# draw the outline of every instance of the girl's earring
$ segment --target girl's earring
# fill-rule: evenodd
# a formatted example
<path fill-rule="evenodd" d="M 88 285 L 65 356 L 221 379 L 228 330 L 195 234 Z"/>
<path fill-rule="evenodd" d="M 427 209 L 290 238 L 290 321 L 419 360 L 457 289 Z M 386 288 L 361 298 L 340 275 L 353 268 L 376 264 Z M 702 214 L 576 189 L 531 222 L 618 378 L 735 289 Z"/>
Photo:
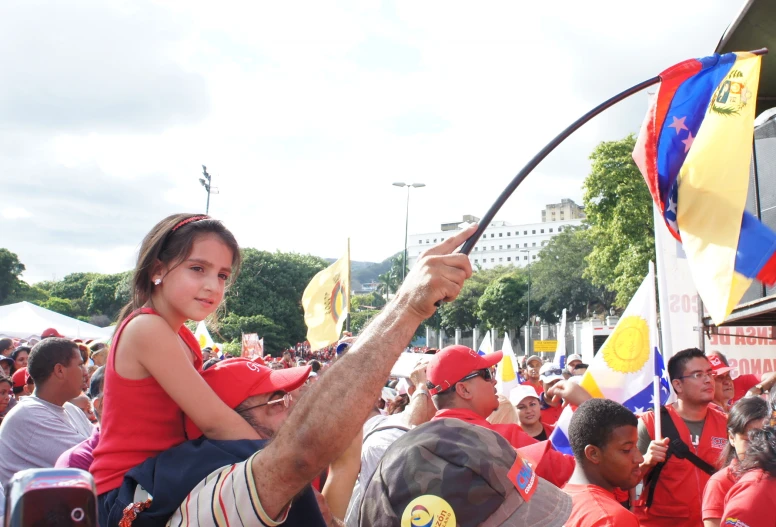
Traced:
<path fill-rule="evenodd" d="M 153 282 L 156 286 L 160 285 L 162 282 L 161 278 L 158 278 L 153 281 Z"/>

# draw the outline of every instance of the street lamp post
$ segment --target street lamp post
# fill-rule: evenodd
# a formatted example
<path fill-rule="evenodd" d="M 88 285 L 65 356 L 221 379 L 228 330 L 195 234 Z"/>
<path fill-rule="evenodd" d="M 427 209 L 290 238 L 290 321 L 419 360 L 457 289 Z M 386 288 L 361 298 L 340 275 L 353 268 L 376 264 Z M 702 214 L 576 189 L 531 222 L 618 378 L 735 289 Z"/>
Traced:
<path fill-rule="evenodd" d="M 525 344 L 526 346 L 526 356 L 530 355 L 531 347 L 530 349 L 531 337 L 531 331 L 532 327 L 531 323 L 530 300 L 531 282 L 530 259 L 529 257 L 528 264 L 526 265 L 528 272 L 528 282 L 527 305 L 527 324 Z M 520 249 L 520 253 L 525 253 L 530 256 L 530 249 Z"/>
<path fill-rule="evenodd" d="M 412 184 L 401 182 L 394 182 L 392 186 L 403 187 L 407 187 L 406 211 L 405 218 L 405 235 L 403 259 L 402 274 L 402 282 L 404 281 L 406 272 L 407 262 L 408 221 L 409 203 L 409 192 L 411 187 L 418 188 L 427 186 L 423 183 L 412 183 Z"/>

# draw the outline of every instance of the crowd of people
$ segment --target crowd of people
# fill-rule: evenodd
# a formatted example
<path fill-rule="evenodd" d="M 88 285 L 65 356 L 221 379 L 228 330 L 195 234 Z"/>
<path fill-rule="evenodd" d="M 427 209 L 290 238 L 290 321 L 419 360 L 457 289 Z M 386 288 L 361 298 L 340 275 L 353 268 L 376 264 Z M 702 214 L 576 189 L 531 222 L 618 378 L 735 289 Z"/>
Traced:
<path fill-rule="evenodd" d="M 394 526 L 517 525 L 557 526 L 701 525 L 776 526 L 776 436 L 774 402 L 768 398 L 776 376 L 732 378 L 725 356 L 687 348 L 670 357 L 666 369 L 677 400 L 655 412 L 636 415 L 615 401 L 592 398 L 578 382 L 588 366 L 572 354 L 563 368 L 532 355 L 520 360 L 520 384 L 507 394 L 497 394 L 495 372 L 503 352 L 483 354 L 460 344 L 438 350 L 406 348 L 421 322 L 433 314 L 439 301 L 453 300 L 472 271 L 467 257 L 453 251 L 474 232 L 469 228 L 423 254 L 395 296 L 357 337 L 347 336 L 327 349 L 314 351 L 305 342 L 282 352 L 279 358 L 220 358 L 201 348 L 183 322 L 203 319 L 215 311 L 240 265 L 239 249 L 228 229 L 208 216 L 174 215 L 160 222 L 144 239 L 132 283 L 132 301 L 121 314 L 111 343 L 70 340 L 51 328 L 29 343 L 0 338 L 0 446 L 0 485 L 7 486 L 20 470 L 53 467 L 85 470 L 95 479 L 99 525 L 299 525 Z M 574 409 L 567 431 L 568 451 L 550 439 L 565 407 Z M 416 352 L 418 361 L 409 377 L 391 377 L 391 368 L 405 352 Z M 662 436 L 655 437 L 655 418 L 662 422 Z"/>

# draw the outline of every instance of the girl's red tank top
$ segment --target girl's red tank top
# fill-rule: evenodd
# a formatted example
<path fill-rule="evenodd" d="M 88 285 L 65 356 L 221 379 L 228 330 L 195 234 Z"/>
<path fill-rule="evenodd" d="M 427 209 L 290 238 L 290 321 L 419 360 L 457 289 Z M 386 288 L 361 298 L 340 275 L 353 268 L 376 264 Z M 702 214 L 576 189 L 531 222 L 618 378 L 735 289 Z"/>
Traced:
<path fill-rule="evenodd" d="M 123 378 L 115 371 L 115 354 L 122 331 L 130 320 L 140 314 L 160 315 L 152 308 L 141 308 L 130 314 L 116 331 L 105 367 L 103 410 L 101 421 L 101 435 L 90 470 L 94 477 L 98 495 L 120 487 L 125 473 L 149 458 L 186 441 L 183 412 L 153 377 L 137 380 Z M 182 326 L 178 334 L 195 355 L 194 367 L 201 372 L 202 368 L 202 354 L 197 340 L 186 326 Z"/>

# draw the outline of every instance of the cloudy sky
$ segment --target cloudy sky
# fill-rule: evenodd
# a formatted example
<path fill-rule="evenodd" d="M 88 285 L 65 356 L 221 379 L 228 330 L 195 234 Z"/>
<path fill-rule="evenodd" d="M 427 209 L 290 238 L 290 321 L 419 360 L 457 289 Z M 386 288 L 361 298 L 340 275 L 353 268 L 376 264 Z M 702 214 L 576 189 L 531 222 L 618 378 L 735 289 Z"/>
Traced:
<path fill-rule="evenodd" d="M 427 187 L 411 191 L 410 232 L 428 232 L 467 213 L 481 216 L 521 166 L 566 125 L 602 100 L 686 58 L 710 54 L 743 0 L 655 0 L 640 3 L 605 0 L 538 2 L 375 1 L 305 2 L 129 2 L 5 0 L 0 6 L 0 187 L 0 245 L 16 253 L 27 268 L 24 278 L 31 283 L 80 271 L 115 272 L 131 269 L 141 237 L 160 219 L 176 211 L 204 212 L 206 193 L 197 181 L 205 164 L 221 194 L 212 196 L 210 212 L 234 231 L 242 246 L 339 257 L 350 236 L 353 260 L 379 261 L 403 248 L 406 191 L 392 186 L 394 181 L 423 182 Z M 538 222 L 543 205 L 568 197 L 580 202 L 590 151 L 600 141 L 618 139 L 639 129 L 647 98 L 639 94 L 591 122 L 565 143 L 534 172 L 497 217 L 510 222 Z"/>

